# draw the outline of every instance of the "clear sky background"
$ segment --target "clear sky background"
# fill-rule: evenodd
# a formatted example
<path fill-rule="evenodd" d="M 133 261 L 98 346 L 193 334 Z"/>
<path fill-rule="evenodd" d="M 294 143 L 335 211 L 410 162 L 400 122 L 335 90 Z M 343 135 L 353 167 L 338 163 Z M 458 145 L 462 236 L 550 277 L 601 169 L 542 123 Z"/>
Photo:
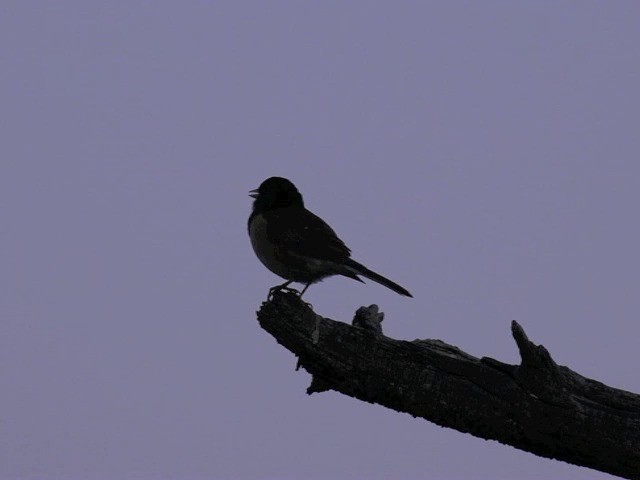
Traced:
<path fill-rule="evenodd" d="M 258 326 L 255 314 L 270 287 L 281 281 L 257 262 L 245 231 L 251 200 L 246 194 L 269 175 L 287 176 L 299 186 L 310 209 L 325 218 L 353 250 L 356 259 L 407 287 L 416 298 L 406 299 L 376 284 L 335 277 L 312 287 L 305 296 L 319 314 L 348 321 L 358 306 L 377 302 L 386 314 L 385 333 L 397 339 L 439 338 L 470 353 L 513 363 L 520 361 L 508 325 L 517 318 L 533 341 L 546 345 L 558 363 L 614 387 L 640 393 L 638 365 L 640 246 L 640 1 L 236 2 L 8 1 L 0 3 L 0 239 L 0 413 L 0 479 L 477 479 L 605 479 L 608 475 L 536 456 L 330 392 L 307 397 L 308 373 L 294 371 L 296 359 Z"/>

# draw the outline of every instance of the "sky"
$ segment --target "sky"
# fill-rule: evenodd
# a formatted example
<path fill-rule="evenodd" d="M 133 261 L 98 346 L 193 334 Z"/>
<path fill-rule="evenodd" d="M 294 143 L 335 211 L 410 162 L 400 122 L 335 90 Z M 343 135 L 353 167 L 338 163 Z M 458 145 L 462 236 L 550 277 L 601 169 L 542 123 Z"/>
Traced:
<path fill-rule="evenodd" d="M 385 312 L 384 333 L 397 339 L 438 338 L 471 354 L 517 364 L 519 357 L 509 329 L 513 318 L 562 365 L 613 387 L 640 393 L 638 369 L 640 202 L 640 3 L 636 1 L 346 1 L 131 1 L 92 2 L 61 0 L 0 2 L 0 221 L 0 476 L 1 480 L 292 479 L 606 479 L 609 475 L 537 456 L 331 392 L 306 396 L 309 374 L 295 371 L 296 358 L 259 327 L 255 317 L 271 286 L 283 282 L 257 261 L 247 237 L 248 193 L 270 175 L 286 176 L 300 188 L 308 208 L 328 221 L 352 250 L 354 258 L 412 291 L 413 300 L 374 284 L 334 277 L 311 287 L 304 297 L 320 315 L 349 322 L 358 306 L 376 303 Z"/>

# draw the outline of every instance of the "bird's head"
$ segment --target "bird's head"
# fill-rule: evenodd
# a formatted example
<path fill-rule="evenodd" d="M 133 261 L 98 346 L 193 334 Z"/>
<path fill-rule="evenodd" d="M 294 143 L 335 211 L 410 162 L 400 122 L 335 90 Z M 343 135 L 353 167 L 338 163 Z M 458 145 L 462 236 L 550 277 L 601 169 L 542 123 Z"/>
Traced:
<path fill-rule="evenodd" d="M 251 197 L 255 199 L 253 206 L 254 210 L 265 211 L 280 208 L 295 206 L 304 207 L 302 196 L 292 182 L 285 178 L 279 177 L 271 177 L 264 181 L 258 188 L 249 192 Z"/>

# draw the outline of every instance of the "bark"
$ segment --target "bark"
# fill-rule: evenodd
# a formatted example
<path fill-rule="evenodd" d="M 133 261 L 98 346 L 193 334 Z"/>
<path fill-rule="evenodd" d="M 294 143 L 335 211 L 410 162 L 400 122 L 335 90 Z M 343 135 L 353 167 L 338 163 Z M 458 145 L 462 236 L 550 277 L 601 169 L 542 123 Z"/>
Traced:
<path fill-rule="evenodd" d="M 566 367 L 557 365 L 543 345 L 534 345 L 517 322 L 512 322 L 512 333 L 520 352 L 521 365 L 510 365 L 487 357 L 477 358 L 439 340 L 396 340 L 383 335 L 380 325 L 383 315 L 373 306 L 359 309 L 351 325 L 319 316 L 293 292 L 276 292 L 258 311 L 259 324 L 282 345 L 298 357 L 298 363 L 314 377 L 307 391 L 313 393 L 333 390 L 358 399 L 377 404 L 482 438 L 494 440 L 534 454 L 598 470 L 625 478 L 640 479 L 640 396 L 584 377 Z"/>

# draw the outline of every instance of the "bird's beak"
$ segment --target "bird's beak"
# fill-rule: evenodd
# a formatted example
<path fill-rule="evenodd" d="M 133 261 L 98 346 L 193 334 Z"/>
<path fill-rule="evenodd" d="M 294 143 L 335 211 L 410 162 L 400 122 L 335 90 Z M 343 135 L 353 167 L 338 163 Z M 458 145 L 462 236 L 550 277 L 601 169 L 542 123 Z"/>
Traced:
<path fill-rule="evenodd" d="M 258 197 L 258 189 L 254 189 L 254 190 L 249 191 L 249 196 L 255 199 L 256 198 Z"/>

